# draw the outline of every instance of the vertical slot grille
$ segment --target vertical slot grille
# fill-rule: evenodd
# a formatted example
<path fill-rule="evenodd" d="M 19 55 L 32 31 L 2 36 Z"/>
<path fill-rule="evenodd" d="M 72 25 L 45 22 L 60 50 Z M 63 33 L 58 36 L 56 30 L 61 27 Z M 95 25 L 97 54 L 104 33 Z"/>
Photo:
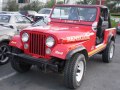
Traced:
<path fill-rule="evenodd" d="M 45 41 L 46 35 L 34 33 L 30 33 L 30 38 L 29 45 L 30 43 L 29 51 L 30 53 L 39 55 L 43 57 L 45 56 Z"/>

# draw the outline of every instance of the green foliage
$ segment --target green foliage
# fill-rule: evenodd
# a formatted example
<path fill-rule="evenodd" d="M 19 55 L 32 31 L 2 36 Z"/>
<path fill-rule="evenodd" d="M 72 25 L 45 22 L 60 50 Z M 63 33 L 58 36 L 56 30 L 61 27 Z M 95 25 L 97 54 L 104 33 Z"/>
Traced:
<path fill-rule="evenodd" d="M 17 3 L 15 2 L 17 1 L 8 1 L 7 6 L 2 10 L 11 11 L 18 11 L 19 9 L 19 7 Z"/>
<path fill-rule="evenodd" d="M 38 11 L 42 8 L 52 8 L 53 7 L 55 2 L 53 1 L 55 0 L 52 0 L 50 1 L 45 4 L 41 3 L 43 2 L 35 1 L 34 2 L 27 4 L 29 5 L 25 5 L 22 9 L 21 7 L 21 10 L 31 10 Z"/>
<path fill-rule="evenodd" d="M 116 6 L 116 5 L 120 5 L 120 0 L 106 0 L 106 5 L 110 10 L 111 13 L 116 13 L 120 12 L 120 6 Z"/>
<path fill-rule="evenodd" d="M 114 21 L 116 20 L 111 20 L 112 27 L 117 27 L 118 23 L 119 22 Z M 120 16 L 111 16 L 115 18 L 120 18 Z"/>
<path fill-rule="evenodd" d="M 58 4 L 64 4 L 64 2 L 63 1 L 59 1 L 59 2 L 56 3 Z"/>
<path fill-rule="evenodd" d="M 53 0 L 49 1 L 45 4 L 45 7 L 50 8 L 51 8 L 55 5 L 55 1 Z"/>
<path fill-rule="evenodd" d="M 84 4 L 84 2 L 82 1 L 77 1 L 76 4 Z"/>
<path fill-rule="evenodd" d="M 32 10 L 37 11 L 41 9 L 43 6 L 44 8 L 44 4 L 43 3 L 38 1 L 33 1 L 35 2 L 30 3 L 27 5 L 26 5 L 22 8 L 20 9 L 23 10 Z"/>
<path fill-rule="evenodd" d="M 112 20 L 111 21 L 112 27 L 117 27 L 118 22 L 116 22 Z"/>
<path fill-rule="evenodd" d="M 96 4 L 96 0 L 83 0 L 83 2 L 81 3 L 86 4 Z"/>

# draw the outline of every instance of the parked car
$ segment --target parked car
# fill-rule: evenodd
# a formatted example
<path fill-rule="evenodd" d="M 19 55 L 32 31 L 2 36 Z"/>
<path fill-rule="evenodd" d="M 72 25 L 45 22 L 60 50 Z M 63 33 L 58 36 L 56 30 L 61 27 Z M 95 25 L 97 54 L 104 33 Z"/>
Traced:
<path fill-rule="evenodd" d="M 27 27 L 31 25 L 33 21 L 32 21 L 28 18 L 25 16 L 18 14 L 0 14 L 0 24 L 8 24 L 15 27 L 19 30 L 20 30 Z"/>
<path fill-rule="evenodd" d="M 33 20 L 34 18 L 34 16 L 38 13 L 36 11 L 30 10 L 23 10 L 19 11 L 21 14 L 32 18 Z"/>
<path fill-rule="evenodd" d="M 57 72 L 63 72 L 64 74 L 64 82 L 66 86 L 73 89 L 78 87 L 80 86 L 86 71 L 86 61 L 90 59 L 88 58 L 96 54 L 101 54 L 103 62 L 108 63 L 112 61 L 114 55 L 115 43 L 116 32 L 116 28 L 112 28 L 110 20 L 110 16 L 109 11 L 107 7 L 102 5 L 56 5 L 51 13 L 51 22 L 44 26 L 32 27 L 25 29 L 20 32 L 20 35 L 17 35 L 13 37 L 9 44 L 12 48 L 12 52 L 8 53 L 11 57 L 11 62 L 12 68 L 18 72 L 23 73 L 29 71 L 32 65 L 38 65 L 43 70 L 47 71 L 47 69 Z M 57 10 L 58 13 L 56 13 L 56 8 Z"/>
<path fill-rule="evenodd" d="M 0 11 L 0 14 L 8 14 L 10 12 L 8 11 Z"/>
<path fill-rule="evenodd" d="M 46 19 L 41 19 L 32 24 L 31 27 L 44 26 L 48 25 L 49 21 L 49 18 L 44 18 Z"/>
<path fill-rule="evenodd" d="M 40 19 L 47 18 L 49 17 L 52 10 L 51 8 L 43 8 L 37 12 L 39 13 L 37 14 L 35 14 L 34 21 L 36 21 Z"/>
<path fill-rule="evenodd" d="M 117 33 L 120 34 L 120 22 L 119 20 L 117 27 Z"/>
<path fill-rule="evenodd" d="M 12 36 L 13 36 L 18 32 L 17 29 L 18 28 L 13 28 L 12 26 L 8 25 L 0 25 L 0 65 L 6 64 L 9 60 L 9 58 L 6 54 L 6 52 L 10 52 L 11 49 L 8 45 L 8 44 L 10 41 Z"/>
<path fill-rule="evenodd" d="M 6 64 L 10 59 L 6 54 L 8 51 L 9 53 L 11 49 L 8 45 L 8 44 L 13 36 L 19 34 L 19 33 L 18 29 L 14 26 L 10 24 L 0 24 L 0 65 Z M 30 26 L 27 27 L 32 27 L 43 26 L 47 25 L 48 21 L 48 19 L 42 20 L 44 19 L 40 20 L 34 23 Z"/>
<path fill-rule="evenodd" d="M 6 14 L 12 14 L 23 15 L 17 11 L 10 11 Z"/>

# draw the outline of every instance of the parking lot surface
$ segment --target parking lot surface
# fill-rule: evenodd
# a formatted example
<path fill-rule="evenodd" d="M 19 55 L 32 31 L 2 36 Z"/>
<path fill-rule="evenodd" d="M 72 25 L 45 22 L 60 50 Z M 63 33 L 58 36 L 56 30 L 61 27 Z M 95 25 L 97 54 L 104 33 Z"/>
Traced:
<path fill-rule="evenodd" d="M 8 63 L 8 64 L 0 66 L 0 90 L 70 90 L 65 87 L 64 88 L 63 79 L 63 74 L 54 73 L 50 72 L 45 73 L 41 71 L 34 66 L 32 68 L 29 72 L 21 74 L 16 72 L 11 68 L 10 63 Z M 117 35 L 116 40 L 116 46 L 115 55 L 113 59 L 113 62 L 108 64 L 102 62 L 101 55 L 96 55 L 90 58 L 90 59 L 87 63 L 87 69 L 82 85 L 76 90 L 120 90 L 120 35 Z"/>

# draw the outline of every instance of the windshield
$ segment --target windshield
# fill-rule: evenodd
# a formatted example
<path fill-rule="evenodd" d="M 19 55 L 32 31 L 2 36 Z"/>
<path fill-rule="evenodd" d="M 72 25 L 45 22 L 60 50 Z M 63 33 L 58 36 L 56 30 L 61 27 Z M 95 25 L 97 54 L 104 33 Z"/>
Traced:
<path fill-rule="evenodd" d="M 51 10 L 49 9 L 43 8 L 45 9 L 42 9 L 37 13 L 42 14 L 50 14 Z"/>
<path fill-rule="evenodd" d="M 7 23 L 9 23 L 10 17 L 9 15 L 0 15 L 0 22 Z"/>
<path fill-rule="evenodd" d="M 81 7 L 55 7 L 52 14 L 51 18 L 58 19 L 72 20 L 76 20 L 91 21 L 95 21 L 96 17 L 96 15 L 97 9 L 95 8 Z"/>
<path fill-rule="evenodd" d="M 31 25 L 34 27 L 39 26 L 42 26 L 47 25 L 48 21 L 47 19 L 41 19 Z"/>

